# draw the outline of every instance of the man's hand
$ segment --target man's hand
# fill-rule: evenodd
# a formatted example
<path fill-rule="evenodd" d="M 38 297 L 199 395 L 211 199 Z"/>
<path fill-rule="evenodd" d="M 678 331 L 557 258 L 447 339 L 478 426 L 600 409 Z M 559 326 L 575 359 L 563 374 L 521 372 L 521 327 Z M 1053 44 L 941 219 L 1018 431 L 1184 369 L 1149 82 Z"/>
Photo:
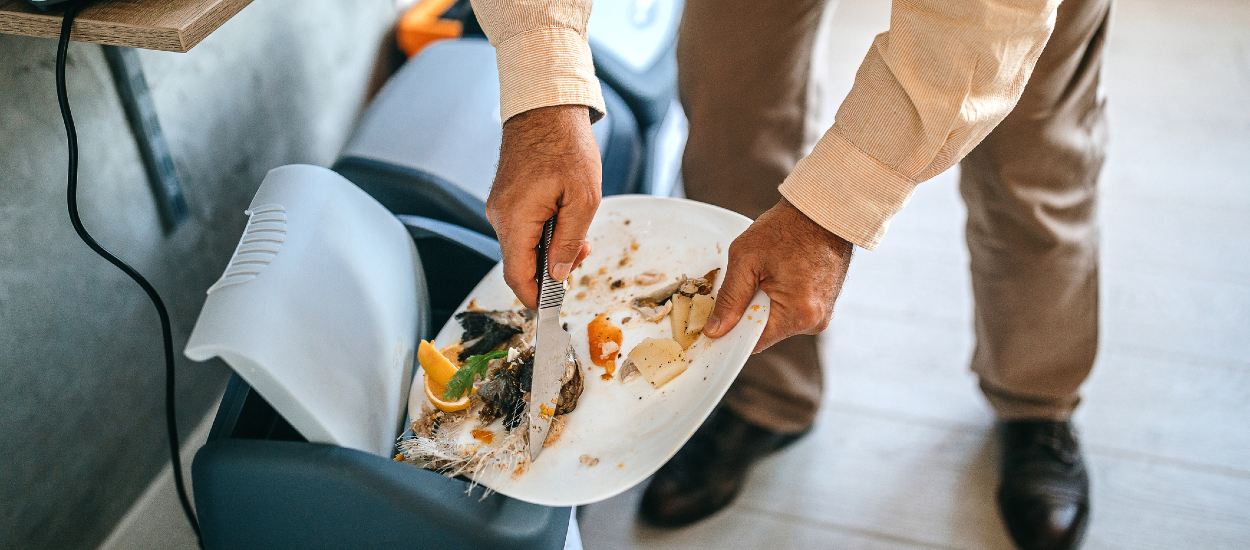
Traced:
<path fill-rule="evenodd" d="M 487 217 L 497 233 L 502 252 L 505 280 L 525 306 L 532 309 L 536 307 L 537 289 L 535 278 L 537 271 L 536 251 L 544 224 L 552 215 L 559 214 L 549 254 L 549 271 L 554 280 L 563 280 L 586 256 L 591 249 L 584 237 L 601 199 L 601 162 L 597 145 L 594 141 L 586 106 L 567 105 L 539 108 L 514 116 L 504 124 L 500 158 L 496 177 L 487 202 Z"/>
<path fill-rule="evenodd" d="M 758 288 L 763 290 L 771 301 L 768 323 L 754 351 L 758 353 L 784 339 L 799 334 L 817 334 L 827 327 L 849 266 L 853 245 L 818 225 L 784 199 L 760 217 L 730 245 L 727 273 L 718 294 L 715 309 L 703 333 L 714 338 L 724 335 L 737 324 Z"/>

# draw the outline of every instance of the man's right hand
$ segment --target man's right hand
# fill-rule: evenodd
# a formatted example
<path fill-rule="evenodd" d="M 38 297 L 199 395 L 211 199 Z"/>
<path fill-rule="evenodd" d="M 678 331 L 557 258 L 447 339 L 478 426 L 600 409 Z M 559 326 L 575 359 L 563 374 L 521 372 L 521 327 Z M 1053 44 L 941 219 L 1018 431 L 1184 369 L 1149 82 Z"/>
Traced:
<path fill-rule="evenodd" d="M 559 214 L 549 254 L 549 273 L 556 280 L 563 280 L 591 251 L 585 235 L 601 199 L 601 167 L 600 154 L 592 133 L 587 108 L 578 104 L 538 108 L 516 115 L 505 122 L 497 174 L 487 202 L 487 217 L 495 230 L 502 250 L 505 281 L 525 306 L 534 310 L 537 304 L 537 260 L 536 251 L 544 224 L 551 216 Z"/>

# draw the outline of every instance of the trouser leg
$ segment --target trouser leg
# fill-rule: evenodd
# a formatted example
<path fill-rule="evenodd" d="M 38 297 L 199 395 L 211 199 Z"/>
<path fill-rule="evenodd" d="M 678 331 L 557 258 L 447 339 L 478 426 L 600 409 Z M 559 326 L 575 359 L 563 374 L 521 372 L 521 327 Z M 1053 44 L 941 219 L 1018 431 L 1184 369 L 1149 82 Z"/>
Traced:
<path fill-rule="evenodd" d="M 776 189 L 806 150 L 812 50 L 826 4 L 824 0 L 765 1 L 753 0 L 691 0 L 686 3 L 678 44 L 679 92 L 690 125 L 682 172 L 687 197 L 718 205 L 755 218 L 782 198 Z M 822 375 L 815 336 L 797 336 L 751 358 L 723 401 L 731 410 L 752 423 L 780 432 L 798 432 L 810 425 L 816 414 L 822 394 Z"/>
<path fill-rule="evenodd" d="M 1098 230 L 1095 205 L 1097 181 L 1104 157 L 1106 140 L 1104 110 L 1099 85 L 1110 0 L 1064 0 L 1059 9 L 1055 29 L 1016 108 L 961 164 L 960 190 L 968 206 L 967 235 L 975 300 L 976 345 L 972 363 L 986 397 L 1001 418 L 1066 418 L 1079 402 L 1079 388 L 1093 367 L 1098 341 Z"/>

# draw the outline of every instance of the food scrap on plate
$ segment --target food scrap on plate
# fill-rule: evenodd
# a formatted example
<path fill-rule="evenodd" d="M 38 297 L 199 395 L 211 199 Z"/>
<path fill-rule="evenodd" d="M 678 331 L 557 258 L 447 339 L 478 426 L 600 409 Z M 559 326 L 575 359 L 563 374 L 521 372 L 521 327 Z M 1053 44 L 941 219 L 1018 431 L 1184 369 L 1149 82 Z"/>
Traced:
<path fill-rule="evenodd" d="M 611 380 L 616 369 L 616 360 L 621 349 L 623 334 L 621 328 L 611 322 L 605 314 L 599 313 L 587 326 L 588 347 L 592 363 L 604 368 L 604 372 L 601 376 L 603 380 Z"/>
<path fill-rule="evenodd" d="M 667 316 L 670 321 L 670 338 L 648 338 L 639 343 L 630 351 L 622 368 L 621 381 L 628 382 L 639 373 L 658 389 L 681 374 L 687 369 L 689 361 L 685 353 L 702 334 L 703 329 L 714 308 L 715 302 L 712 292 L 719 269 L 715 269 L 698 278 L 681 277 L 678 281 L 655 292 L 634 299 L 631 304 L 643 319 L 650 322 L 660 322 Z"/>
<path fill-rule="evenodd" d="M 534 317 L 527 312 L 509 311 L 465 311 L 454 316 L 464 330 L 461 343 L 443 349 L 459 352 L 460 366 L 429 342 L 420 342 L 418 358 L 424 372 L 425 394 L 430 404 L 410 426 L 411 436 L 400 441 L 398 448 L 405 461 L 452 475 L 478 473 L 487 468 L 514 471 L 525 461 L 526 431 L 516 429 L 524 420 L 533 367 L 533 347 Z M 563 425 L 562 416 L 574 410 L 583 390 L 583 376 L 576 356 L 571 346 L 567 354 L 558 401 L 551 413 Z M 461 435 L 466 424 L 473 424 L 472 437 L 466 442 Z M 487 428 L 497 420 L 502 423 L 502 434 Z"/>
<path fill-rule="evenodd" d="M 517 428 L 525 423 L 533 369 L 535 321 L 533 312 L 484 310 L 471 300 L 468 309 L 454 316 L 464 333 L 459 341 L 439 349 L 430 342 L 422 341 L 416 354 L 424 373 L 422 382 L 427 403 L 399 443 L 396 458 L 451 475 L 477 475 L 493 470 L 518 477 L 528 470 L 527 430 Z M 606 381 L 618 378 L 625 384 L 640 376 L 657 389 L 679 377 L 689 366 L 688 350 L 698 340 L 715 304 L 712 292 L 719 270 L 712 270 L 700 277 L 680 276 L 672 283 L 625 301 L 633 311 L 623 319 L 636 318 L 656 324 L 668 319 L 669 337 L 644 338 L 626 352 L 623 329 L 605 311 L 595 316 L 585 327 L 591 364 L 603 368 L 600 378 Z M 554 408 L 542 411 L 554 417 L 544 447 L 558 445 L 567 426 L 566 416 L 575 411 L 587 380 L 573 346 L 569 346 L 559 396 Z M 666 275 L 657 271 L 645 271 L 628 278 L 607 278 L 604 285 L 598 281 L 607 273 L 601 269 L 598 277 L 584 276 L 577 280 L 582 292 L 613 292 L 629 286 L 646 287 L 662 283 Z M 582 465 L 593 466 L 599 462 L 583 454 Z"/>

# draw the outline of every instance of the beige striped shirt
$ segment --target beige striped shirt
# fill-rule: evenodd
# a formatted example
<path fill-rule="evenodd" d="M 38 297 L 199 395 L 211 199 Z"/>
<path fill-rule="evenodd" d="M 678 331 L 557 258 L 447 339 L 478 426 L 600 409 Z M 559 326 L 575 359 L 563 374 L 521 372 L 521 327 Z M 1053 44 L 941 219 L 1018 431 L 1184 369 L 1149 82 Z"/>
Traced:
<path fill-rule="evenodd" d="M 874 249 L 885 233 L 890 219 L 901 209 L 918 184 L 951 167 L 976 146 L 1014 107 L 1052 30 L 1059 0 L 894 0 L 889 31 L 877 36 L 858 70 L 853 87 L 838 110 L 835 123 L 779 187 L 783 196 L 817 223 L 860 247 Z M 591 0 L 472 0 L 475 11 L 498 55 L 503 119 L 534 108 L 564 104 L 586 105 L 595 113 L 603 113 L 604 106 L 585 35 Z"/>

